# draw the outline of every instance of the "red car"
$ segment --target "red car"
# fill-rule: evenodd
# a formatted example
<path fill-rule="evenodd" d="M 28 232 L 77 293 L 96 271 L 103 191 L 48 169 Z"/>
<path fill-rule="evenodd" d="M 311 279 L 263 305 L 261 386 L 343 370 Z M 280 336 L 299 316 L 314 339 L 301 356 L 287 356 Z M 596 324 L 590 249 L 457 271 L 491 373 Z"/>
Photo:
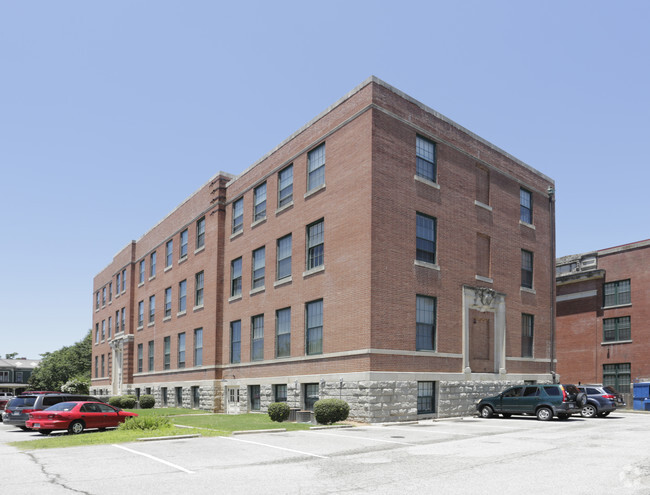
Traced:
<path fill-rule="evenodd" d="M 73 402 L 62 402 L 40 411 L 31 412 L 25 426 L 47 436 L 52 430 L 67 430 L 71 434 L 78 434 L 87 428 L 97 428 L 101 430 L 111 427 L 116 427 L 129 418 L 138 416 L 138 414 L 125 411 L 101 402 L 77 401 Z"/>

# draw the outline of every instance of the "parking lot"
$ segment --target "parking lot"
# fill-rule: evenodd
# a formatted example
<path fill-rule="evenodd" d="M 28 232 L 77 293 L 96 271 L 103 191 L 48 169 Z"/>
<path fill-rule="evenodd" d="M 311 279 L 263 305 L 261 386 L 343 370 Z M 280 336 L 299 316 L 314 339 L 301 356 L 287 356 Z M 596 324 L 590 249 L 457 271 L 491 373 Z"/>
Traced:
<path fill-rule="evenodd" d="M 0 424 L 0 480 L 4 492 L 113 494 L 121 492 L 136 493 L 177 494 L 182 491 L 193 493 L 416 493 L 473 494 L 481 492 L 507 494 L 560 492 L 575 494 L 608 492 L 650 494 L 650 415 L 618 412 L 606 418 L 586 419 L 575 417 L 567 421 L 541 422 L 532 417 L 495 418 L 491 419 L 469 418 L 362 427 L 183 439 L 75 448 L 20 451 L 6 444 L 11 441 L 40 437 L 37 433 L 25 432 Z"/>

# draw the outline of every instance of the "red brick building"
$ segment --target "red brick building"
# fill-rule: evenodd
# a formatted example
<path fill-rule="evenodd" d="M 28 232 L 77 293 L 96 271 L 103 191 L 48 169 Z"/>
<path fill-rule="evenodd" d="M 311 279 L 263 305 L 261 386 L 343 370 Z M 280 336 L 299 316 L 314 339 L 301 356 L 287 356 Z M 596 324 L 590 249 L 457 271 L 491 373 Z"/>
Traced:
<path fill-rule="evenodd" d="M 584 254 L 561 257 L 557 261 L 557 367 L 563 381 L 612 385 L 623 393 L 632 392 L 632 381 L 650 381 L 650 361 L 647 356 L 650 349 L 650 246 L 650 240 L 633 243 Z"/>
<path fill-rule="evenodd" d="M 471 413 L 476 397 L 512 382 L 551 381 L 554 284 L 554 181 L 441 115 L 372 76 L 237 177 L 219 173 L 139 240 L 130 243 L 94 281 L 94 314 L 93 393 L 113 394 L 130 392 L 155 394 L 158 403 L 233 412 L 265 409 L 271 401 L 287 401 L 292 407 L 310 409 L 317 398 L 340 397 L 350 402 L 352 417 L 373 421 Z"/>

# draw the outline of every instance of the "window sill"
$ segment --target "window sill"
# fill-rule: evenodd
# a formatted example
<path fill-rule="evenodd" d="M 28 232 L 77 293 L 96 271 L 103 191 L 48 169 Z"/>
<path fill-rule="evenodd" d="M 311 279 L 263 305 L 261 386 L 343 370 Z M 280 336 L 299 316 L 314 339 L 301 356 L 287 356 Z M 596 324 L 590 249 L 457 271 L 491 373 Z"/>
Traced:
<path fill-rule="evenodd" d="M 293 199 L 292 201 L 291 201 L 285 205 L 284 205 L 276 210 L 275 213 L 276 216 L 293 207 L 294 205 Z"/>
<path fill-rule="evenodd" d="M 304 194 L 304 199 L 306 199 L 315 194 L 321 191 L 326 189 L 326 184 L 324 183 L 308 191 Z"/>
<path fill-rule="evenodd" d="M 603 310 L 606 310 L 620 308 L 631 307 L 632 305 L 631 303 L 627 303 L 625 304 L 608 306 L 604 306 L 600 308 Z"/>
<path fill-rule="evenodd" d="M 144 281 L 140 282 L 139 281 L 138 288 L 139 288 L 143 286 L 144 286 Z"/>
<path fill-rule="evenodd" d="M 491 212 L 493 211 L 493 208 L 490 206 L 483 203 L 479 201 L 475 200 L 474 203 L 475 205 L 479 207 L 487 210 Z"/>
<path fill-rule="evenodd" d="M 292 278 L 293 277 L 289 276 L 274 282 L 274 288 L 287 284 L 292 282 Z"/>
<path fill-rule="evenodd" d="M 163 318 L 163 322 L 170 321 L 171 319 L 171 315 L 169 316 L 167 316 Z"/>
<path fill-rule="evenodd" d="M 307 278 L 308 277 L 316 274 L 325 271 L 325 266 L 324 264 L 319 266 L 303 272 L 303 278 Z"/>
<path fill-rule="evenodd" d="M 536 294 L 536 290 L 531 288 L 524 287 L 520 287 L 520 291 L 523 292 L 531 293 L 532 294 Z"/>
<path fill-rule="evenodd" d="M 149 322 L 147 326 L 149 329 L 149 327 L 153 327 L 155 323 L 153 322 Z"/>
<path fill-rule="evenodd" d="M 178 263 L 179 265 L 185 262 L 186 260 L 187 262 L 188 256 L 186 255 L 184 256 L 180 258 L 179 257 Z"/>
<path fill-rule="evenodd" d="M 265 291 L 265 286 L 261 286 L 251 290 L 249 293 L 251 296 Z"/>
<path fill-rule="evenodd" d="M 172 269 L 172 265 L 170 265 L 166 267 L 165 266 L 164 271 L 165 273 L 171 270 Z"/>
<path fill-rule="evenodd" d="M 242 295 L 240 293 L 239 295 L 233 296 L 231 296 L 228 300 L 229 304 L 231 302 L 234 302 L 242 299 Z"/>
<path fill-rule="evenodd" d="M 520 226 L 521 225 L 529 228 L 533 230 L 536 230 L 536 227 L 532 224 L 530 224 L 521 220 L 519 222 Z"/>
<path fill-rule="evenodd" d="M 150 281 L 155 280 L 156 276 L 155 275 L 151 275 L 153 276 L 150 276 L 148 280 Z"/>
<path fill-rule="evenodd" d="M 139 324 L 136 328 L 137 331 L 139 331 L 143 330 L 144 327 L 143 324 Z"/>
<path fill-rule="evenodd" d="M 193 308 L 193 312 L 200 311 L 198 310 L 202 310 L 204 309 L 204 305 L 200 305 L 198 306 L 194 306 Z"/>
<path fill-rule="evenodd" d="M 243 235 L 244 232 L 243 229 L 240 229 L 240 230 L 236 232 L 231 234 L 230 238 L 229 238 L 231 241 L 240 236 Z"/>
<path fill-rule="evenodd" d="M 493 279 L 488 277 L 484 277 L 479 275 L 475 275 L 475 279 L 478 281 L 481 281 L 487 283 L 493 284 Z"/>
<path fill-rule="evenodd" d="M 205 243 L 203 246 L 199 247 L 194 250 L 194 254 L 197 254 L 205 250 Z"/>
<path fill-rule="evenodd" d="M 261 224 L 266 223 L 267 218 L 266 217 L 259 219 L 255 221 L 251 224 L 251 229 L 255 228 L 256 227 Z"/>
<path fill-rule="evenodd" d="M 438 264 L 434 264 L 418 260 L 414 260 L 414 265 L 417 266 L 421 267 L 435 270 L 440 271 L 440 268 Z"/>
<path fill-rule="evenodd" d="M 601 346 L 609 345 L 624 344 L 629 344 L 633 343 L 633 340 L 629 339 L 631 340 L 625 340 L 607 341 L 601 342 Z"/>
<path fill-rule="evenodd" d="M 176 316 L 179 317 L 185 316 L 186 314 L 186 310 L 178 312 Z"/>
<path fill-rule="evenodd" d="M 422 183 L 432 187 L 436 189 L 440 190 L 440 185 L 436 182 L 426 178 L 416 175 L 415 174 L 414 179 L 414 180 Z"/>

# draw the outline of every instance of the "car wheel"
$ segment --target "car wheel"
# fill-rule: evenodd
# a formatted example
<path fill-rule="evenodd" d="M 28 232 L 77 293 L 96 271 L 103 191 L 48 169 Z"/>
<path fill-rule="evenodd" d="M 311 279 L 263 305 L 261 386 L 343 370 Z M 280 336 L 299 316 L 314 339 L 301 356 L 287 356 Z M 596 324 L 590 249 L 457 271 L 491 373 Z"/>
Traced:
<path fill-rule="evenodd" d="M 558 419 L 561 420 L 568 420 L 570 416 L 571 415 L 564 413 L 560 413 L 562 414 L 558 414 Z"/>
<path fill-rule="evenodd" d="M 480 410 L 480 414 L 482 418 L 489 418 L 493 417 L 494 412 L 492 408 L 489 406 L 483 406 Z"/>
<path fill-rule="evenodd" d="M 543 421 L 547 421 L 551 419 L 552 419 L 553 415 L 552 410 L 546 407 L 541 407 L 541 408 L 537 410 L 536 415 L 538 420 Z"/>
<path fill-rule="evenodd" d="M 509 413 L 502 413 L 503 418 L 506 418 L 507 419 L 511 417 L 511 414 Z"/>
<path fill-rule="evenodd" d="M 52 430 L 38 430 L 39 433 L 43 435 L 48 435 L 50 434 Z"/>
<path fill-rule="evenodd" d="M 609 415 L 610 413 L 610 411 L 608 411 L 606 412 L 598 413 L 598 417 L 605 417 Z"/>
<path fill-rule="evenodd" d="M 587 403 L 587 396 L 584 392 L 580 392 L 576 397 L 576 402 L 579 408 L 580 407 L 584 407 Z"/>
<path fill-rule="evenodd" d="M 581 412 L 581 416 L 587 418 L 591 418 L 597 415 L 598 412 L 595 406 L 591 404 L 587 404 L 583 406 Z"/>
<path fill-rule="evenodd" d="M 73 421 L 69 426 L 67 431 L 71 434 L 77 434 L 82 433 L 85 427 L 83 422 L 78 420 L 77 421 Z"/>

